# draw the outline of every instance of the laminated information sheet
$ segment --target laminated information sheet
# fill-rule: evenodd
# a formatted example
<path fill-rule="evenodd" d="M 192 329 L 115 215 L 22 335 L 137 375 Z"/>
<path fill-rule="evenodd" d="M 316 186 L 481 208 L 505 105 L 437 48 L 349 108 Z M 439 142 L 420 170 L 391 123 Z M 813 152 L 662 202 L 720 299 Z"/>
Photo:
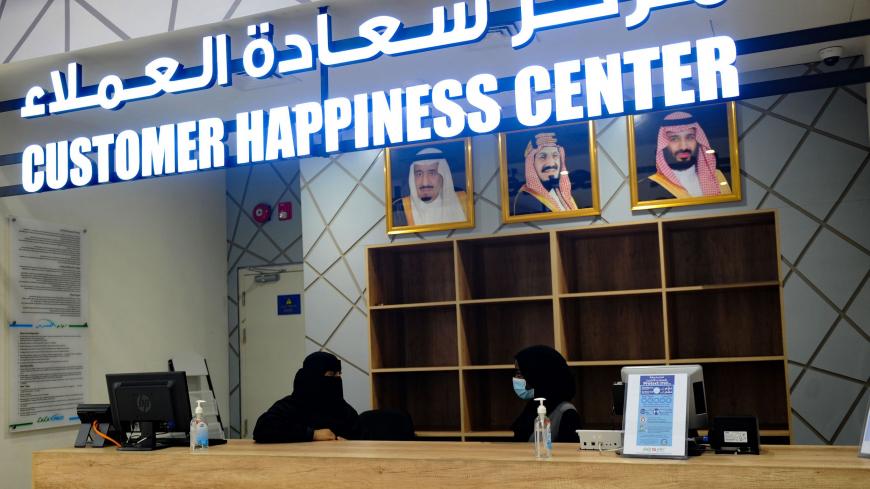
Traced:
<path fill-rule="evenodd" d="M 654 375 L 629 375 L 625 418 L 624 455 L 681 458 L 687 456 L 687 394 L 688 376 L 682 373 Z"/>
<path fill-rule="evenodd" d="M 12 380 L 9 398 L 9 430 L 14 432 L 55 427 L 80 423 L 75 406 L 88 401 L 88 327 L 42 327 L 14 325 L 10 327 L 10 372 Z"/>
<path fill-rule="evenodd" d="M 55 427 L 79 423 L 75 407 L 88 399 L 88 355 L 86 233 L 83 229 L 18 219 L 10 219 L 10 255 L 8 331 L 9 386 L 8 427 L 12 432 Z"/>

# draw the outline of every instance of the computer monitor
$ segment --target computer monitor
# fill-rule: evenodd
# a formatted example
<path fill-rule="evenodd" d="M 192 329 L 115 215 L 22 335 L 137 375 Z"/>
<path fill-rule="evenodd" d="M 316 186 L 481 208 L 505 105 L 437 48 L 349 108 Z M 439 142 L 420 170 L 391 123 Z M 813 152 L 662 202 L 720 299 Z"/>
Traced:
<path fill-rule="evenodd" d="M 119 440 L 123 445 L 122 450 L 153 450 L 169 446 L 157 443 L 156 433 L 188 432 L 191 415 L 185 371 L 173 372 L 107 374 L 106 377 L 113 421 L 117 432 L 132 435 L 123 441 Z"/>
<path fill-rule="evenodd" d="M 623 367 L 621 371 L 622 382 L 627 385 L 629 375 L 633 374 L 644 375 L 664 375 L 682 373 L 687 374 L 690 391 L 687 396 L 688 402 L 687 416 L 690 429 L 704 429 L 708 423 L 707 407 L 702 367 L 698 365 L 674 365 L 672 366 L 639 366 Z"/>

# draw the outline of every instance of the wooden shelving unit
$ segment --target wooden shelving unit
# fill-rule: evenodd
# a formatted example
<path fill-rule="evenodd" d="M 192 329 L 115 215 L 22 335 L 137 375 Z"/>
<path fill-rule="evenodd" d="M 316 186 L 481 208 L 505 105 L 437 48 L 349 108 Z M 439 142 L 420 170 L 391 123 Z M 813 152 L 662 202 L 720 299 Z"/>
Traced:
<path fill-rule="evenodd" d="M 767 442 L 788 442 L 791 435 L 780 274 L 777 217 L 775 210 L 743 213 L 531 233 L 368 247 L 367 256 L 373 406 L 402 409 L 412 415 L 420 437 L 435 440 L 503 440 L 511 438 L 510 425 L 525 404 L 512 392 L 513 356 L 522 348 L 536 344 L 552 345 L 566 357 L 578 384 L 574 401 L 586 428 L 619 428 L 620 419 L 611 415 L 611 384 L 619 379 L 622 365 L 700 364 L 704 367 L 709 415 L 755 414 Z"/>

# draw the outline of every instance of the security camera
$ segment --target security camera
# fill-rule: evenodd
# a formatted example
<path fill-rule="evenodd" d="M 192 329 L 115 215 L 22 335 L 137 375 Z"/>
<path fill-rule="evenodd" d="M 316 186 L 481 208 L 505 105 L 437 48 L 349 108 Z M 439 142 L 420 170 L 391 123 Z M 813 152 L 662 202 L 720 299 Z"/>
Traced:
<path fill-rule="evenodd" d="M 836 64 L 841 58 L 843 54 L 843 50 L 842 46 L 830 46 L 832 47 L 827 47 L 820 50 L 819 53 L 820 60 L 824 62 L 828 66 L 832 66 Z"/>

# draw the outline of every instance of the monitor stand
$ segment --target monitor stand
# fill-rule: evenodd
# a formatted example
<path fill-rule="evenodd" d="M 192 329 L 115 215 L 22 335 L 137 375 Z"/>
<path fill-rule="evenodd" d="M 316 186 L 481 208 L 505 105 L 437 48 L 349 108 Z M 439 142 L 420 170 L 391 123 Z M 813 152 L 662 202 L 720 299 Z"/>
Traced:
<path fill-rule="evenodd" d="M 157 443 L 156 433 L 154 431 L 154 423 L 150 422 L 140 422 L 140 437 L 134 442 L 132 442 L 118 449 L 120 451 L 150 451 L 169 448 L 169 445 Z"/>

